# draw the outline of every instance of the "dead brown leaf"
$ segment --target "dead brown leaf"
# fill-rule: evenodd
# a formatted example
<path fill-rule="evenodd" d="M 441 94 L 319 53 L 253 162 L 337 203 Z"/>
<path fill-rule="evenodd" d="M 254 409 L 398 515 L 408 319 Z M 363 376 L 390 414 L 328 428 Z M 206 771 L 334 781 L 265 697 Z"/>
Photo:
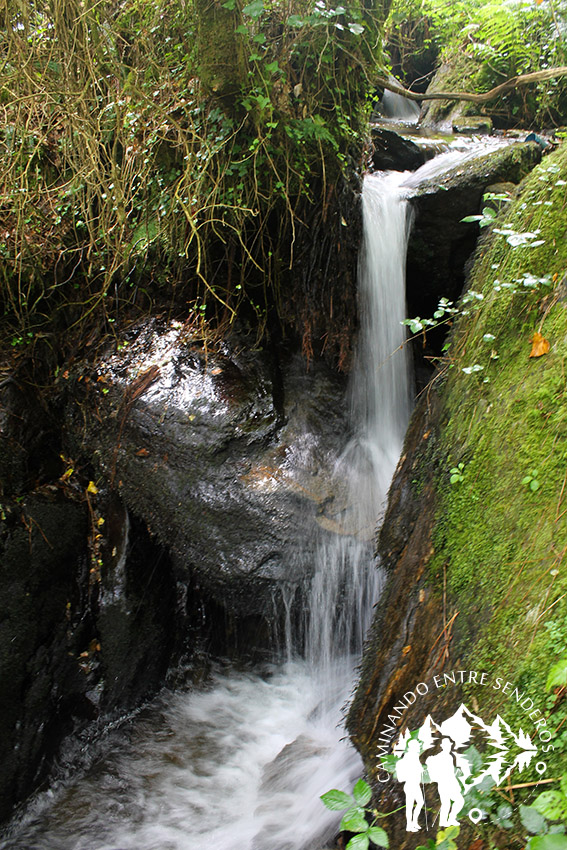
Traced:
<path fill-rule="evenodd" d="M 541 333 L 535 332 L 531 338 L 532 348 L 529 357 L 539 357 L 548 353 L 550 349 L 550 343 Z"/>

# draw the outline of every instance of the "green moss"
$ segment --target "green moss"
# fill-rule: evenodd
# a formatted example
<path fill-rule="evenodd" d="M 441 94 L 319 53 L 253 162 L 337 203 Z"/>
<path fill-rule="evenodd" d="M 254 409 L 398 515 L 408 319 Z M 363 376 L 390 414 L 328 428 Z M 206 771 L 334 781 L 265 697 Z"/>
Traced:
<path fill-rule="evenodd" d="M 562 178 L 567 172 L 567 147 L 563 146 L 533 171 L 514 205 L 499 216 L 495 230 L 536 231 L 543 245 L 511 247 L 505 235 L 494 233 L 479 250 L 469 286 L 484 297 L 459 323 L 453 335 L 448 377 L 444 392 L 444 412 L 438 480 L 440 503 L 431 568 L 433 584 L 446 586 L 449 616 L 458 610 L 455 657 L 464 657 L 469 669 L 484 669 L 520 685 L 542 710 L 546 700 L 545 683 L 548 669 L 567 647 L 567 626 L 556 627 L 551 643 L 549 621 L 564 624 L 567 618 L 567 489 L 565 485 L 567 464 L 567 288 L 564 281 L 567 264 L 566 218 L 567 188 Z M 530 358 L 531 338 L 538 331 L 550 342 L 549 354 Z M 491 708 L 497 712 L 505 699 L 508 716 L 514 720 L 514 702 L 494 691 Z M 450 485 L 448 469 L 460 462 L 464 463 L 463 481 Z M 565 715 L 560 704 L 547 720 L 551 727 L 558 726 Z M 567 769 L 567 743 L 557 739 L 563 770 Z M 540 485 L 534 492 L 524 480 L 530 474 Z M 483 368 L 468 375 L 462 370 L 477 364 Z M 545 282 L 527 288 L 534 278 Z M 518 720 L 526 718 L 517 708 Z"/>

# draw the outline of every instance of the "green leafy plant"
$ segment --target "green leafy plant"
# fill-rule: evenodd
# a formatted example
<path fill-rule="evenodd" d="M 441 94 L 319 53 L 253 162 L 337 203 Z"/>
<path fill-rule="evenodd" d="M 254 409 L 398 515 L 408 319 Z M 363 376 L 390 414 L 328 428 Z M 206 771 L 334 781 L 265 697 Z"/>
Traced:
<path fill-rule="evenodd" d="M 520 806 L 520 812 L 522 824 L 529 832 L 533 833 L 526 846 L 526 850 L 567 850 L 567 835 L 565 835 L 565 825 L 567 821 L 567 775 L 564 775 L 561 780 L 559 789 L 550 790 L 540 793 L 531 806 Z"/>
<path fill-rule="evenodd" d="M 535 232 L 527 231 L 520 232 L 511 227 L 506 225 L 501 228 L 494 228 L 494 233 L 505 236 L 508 243 L 512 248 L 523 247 L 537 247 L 544 244 L 544 240 L 537 238 L 540 234 L 539 228 Z M 481 228 L 487 227 L 492 225 L 496 222 L 498 211 L 494 206 L 485 206 L 480 214 L 470 215 L 460 220 L 464 223 L 478 223 Z M 495 202 L 502 204 L 511 201 L 511 197 L 503 193 L 485 193 L 482 198 L 486 202 Z"/>
<path fill-rule="evenodd" d="M 446 829 L 439 830 L 436 836 L 435 840 L 429 839 L 425 845 L 419 845 L 415 850 L 457 850 L 458 846 L 456 842 L 460 832 L 460 826 L 451 826 Z"/>
<path fill-rule="evenodd" d="M 406 0 L 393 0 L 387 24 L 391 55 L 395 69 L 408 85 L 428 71 L 423 62 L 429 62 L 431 67 L 441 64 L 454 68 L 454 85 L 462 90 L 464 78 L 469 89 L 485 90 L 498 84 L 507 77 L 541 68 L 565 64 L 566 51 L 564 25 L 565 5 L 563 0 L 524 2 L 502 2 L 498 0 Z M 563 80 L 551 85 L 544 83 L 527 92 L 510 92 L 488 107 L 488 113 L 522 121 L 524 126 L 536 117 L 548 119 L 562 114 L 566 88 Z"/>
<path fill-rule="evenodd" d="M 461 221 L 464 223 L 469 223 L 478 222 L 479 226 L 482 228 L 493 224 L 497 214 L 493 207 L 484 207 L 481 213 L 464 217 Z"/>
<path fill-rule="evenodd" d="M 370 787 L 365 780 L 359 779 L 354 785 L 352 795 L 336 789 L 332 789 L 322 795 L 320 799 L 329 810 L 339 812 L 346 809 L 340 823 L 340 830 L 355 834 L 349 840 L 346 846 L 348 850 L 367 850 L 370 843 L 386 849 L 389 845 L 388 836 L 384 829 L 375 824 L 380 814 L 368 807 L 372 796 Z M 372 817 L 371 823 L 367 821 L 367 816 Z"/>
<path fill-rule="evenodd" d="M 450 483 L 453 484 L 461 483 L 464 479 L 464 474 L 465 464 L 461 462 L 456 466 L 450 469 Z"/>
<path fill-rule="evenodd" d="M 536 469 L 531 469 L 522 480 L 522 485 L 526 486 L 531 492 L 535 492 L 539 489 L 541 485 L 539 479 L 539 471 Z"/>
<path fill-rule="evenodd" d="M 533 803 L 533 807 L 548 820 L 556 820 L 567 821 L 567 776 L 564 776 L 561 781 L 560 790 L 555 790 L 545 791 L 540 794 Z"/>
<path fill-rule="evenodd" d="M 565 655 L 550 668 L 546 683 L 546 689 L 550 690 L 556 687 L 567 687 L 567 655 Z"/>
<path fill-rule="evenodd" d="M 527 850 L 567 850 L 567 836 L 560 834 L 547 834 L 542 836 L 535 836 L 529 839 L 528 843 L 526 846 Z"/>
<path fill-rule="evenodd" d="M 324 2 L 285 4 L 278 0 L 253 0 L 249 3 L 157 3 L 147 0 L 83 6 L 78 0 L 31 0 L 27 3 L 7 3 L 0 52 L 4 76 L 0 154 L 1 229 L 0 310 L 18 347 L 46 327 L 55 313 L 63 344 L 69 326 L 90 335 L 93 324 L 107 332 L 112 319 L 127 310 L 147 311 L 153 302 L 170 298 L 188 309 L 195 332 L 223 335 L 240 314 L 263 335 L 269 313 L 305 331 L 305 346 L 333 312 L 323 304 L 318 318 L 309 307 L 322 281 L 290 271 L 312 232 L 312 219 L 349 206 L 337 189 L 349 168 L 363 160 L 372 78 L 381 62 L 380 26 L 385 10 L 352 0 L 338 6 Z M 329 291 L 336 327 L 335 345 L 347 348 L 345 329 L 350 309 L 340 315 Z M 316 243 L 322 254 L 341 250 L 329 228 L 328 244 Z"/>

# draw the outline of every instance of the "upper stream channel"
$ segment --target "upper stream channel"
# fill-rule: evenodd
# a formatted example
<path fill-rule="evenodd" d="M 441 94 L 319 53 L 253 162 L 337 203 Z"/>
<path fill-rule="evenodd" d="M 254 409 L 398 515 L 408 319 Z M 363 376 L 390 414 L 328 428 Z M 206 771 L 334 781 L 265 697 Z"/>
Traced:
<path fill-rule="evenodd" d="M 405 258 L 411 218 L 407 196 L 413 187 L 470 154 L 468 149 L 441 154 L 413 174 L 390 172 L 366 176 L 363 194 L 364 234 L 359 273 L 361 333 L 350 391 L 353 436 L 335 462 L 334 474 L 347 482 L 351 504 L 344 518 L 344 532 L 318 550 L 300 655 L 294 647 L 291 633 L 285 637 L 279 661 L 263 667 L 218 669 L 201 688 L 163 693 L 133 720 L 107 732 L 98 755 L 88 768 L 58 781 L 36 797 L 23 815 L 11 824 L 0 843 L 2 850 L 188 850 L 207 846 L 219 850 L 315 850 L 327 846 L 337 828 L 338 817 L 324 808 L 318 797 L 332 786 L 348 790 L 362 771 L 360 759 L 347 740 L 341 719 L 350 695 L 372 609 L 379 596 L 381 576 L 374 556 L 376 527 L 401 450 L 411 406 L 411 376 L 405 340 Z"/>

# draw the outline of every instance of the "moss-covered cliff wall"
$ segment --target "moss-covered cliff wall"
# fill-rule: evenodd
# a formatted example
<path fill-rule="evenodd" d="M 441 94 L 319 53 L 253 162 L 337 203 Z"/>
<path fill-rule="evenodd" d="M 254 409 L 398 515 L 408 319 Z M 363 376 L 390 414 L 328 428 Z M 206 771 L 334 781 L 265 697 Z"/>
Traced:
<path fill-rule="evenodd" d="M 361 679 L 347 720 L 351 735 L 377 788 L 379 739 L 394 705 L 420 682 L 429 683 L 429 692 L 399 715 L 398 730 L 419 728 L 428 712 L 444 717 L 463 700 L 489 721 L 500 713 L 515 730 L 521 727 L 542 747 L 550 729 L 547 777 L 559 777 L 567 768 L 567 708 L 562 690 L 546 691 L 546 675 L 567 649 L 567 404 L 566 389 L 567 315 L 567 179 L 567 149 L 565 145 L 539 165 L 525 181 L 515 202 L 501 212 L 490 237 L 481 241 L 469 282 L 469 296 L 452 333 L 450 348 L 431 386 L 425 391 L 416 410 L 390 496 L 390 504 L 378 547 L 389 576 L 364 658 Z M 434 677 L 456 670 L 485 671 L 491 686 L 468 683 L 468 673 L 461 686 L 436 688 Z M 401 784 L 394 782 L 379 794 L 382 807 L 392 809 L 400 802 Z M 515 687 L 540 710 L 531 719 L 514 694 Z M 404 847 L 411 835 L 400 825 L 399 842 Z M 520 781 L 537 779 L 532 764 Z M 481 823 L 476 830 L 479 835 L 488 828 Z M 498 676 L 503 686 L 493 687 Z"/>

